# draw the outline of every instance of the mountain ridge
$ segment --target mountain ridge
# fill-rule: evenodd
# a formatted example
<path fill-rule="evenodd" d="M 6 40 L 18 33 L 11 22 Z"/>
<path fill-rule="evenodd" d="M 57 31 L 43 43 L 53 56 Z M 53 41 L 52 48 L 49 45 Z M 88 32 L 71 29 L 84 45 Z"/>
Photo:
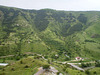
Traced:
<path fill-rule="evenodd" d="M 64 61 L 66 57 L 63 56 L 66 54 L 70 56 L 72 58 L 76 56 L 89 57 L 96 58 L 98 59 L 100 55 L 99 56 L 100 50 L 100 36 L 99 32 L 100 32 L 99 28 L 100 18 L 99 11 L 58 11 L 50 9 L 34 10 L 29 10 L 21 9 L 17 8 L 5 7 L 0 6 L 0 47 L 0 56 L 10 54 L 14 54 L 28 52 L 35 52 L 44 54 L 48 54 L 47 56 L 54 58 L 54 55 L 57 54 L 60 56 L 62 56 L 58 58 L 64 57 Z"/>

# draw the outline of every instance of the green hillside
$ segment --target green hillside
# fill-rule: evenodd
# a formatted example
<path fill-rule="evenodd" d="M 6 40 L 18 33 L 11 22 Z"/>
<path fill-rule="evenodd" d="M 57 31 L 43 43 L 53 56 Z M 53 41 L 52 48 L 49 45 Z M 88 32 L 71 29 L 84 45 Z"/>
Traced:
<path fill-rule="evenodd" d="M 83 57 L 85 58 L 100 59 L 100 18 L 100 12 L 98 11 L 75 11 L 59 11 L 50 9 L 32 10 L 28 10 L 16 8 L 0 6 L 0 56 L 11 55 L 22 54 L 26 52 L 32 52 L 46 55 L 46 57 L 48 57 L 55 58 L 53 57 L 57 54 L 59 56 L 58 59 L 64 60 L 66 60 L 66 56 L 64 55 L 67 55 L 72 59 L 77 56 Z M 63 56 L 63 59 L 62 58 Z"/>

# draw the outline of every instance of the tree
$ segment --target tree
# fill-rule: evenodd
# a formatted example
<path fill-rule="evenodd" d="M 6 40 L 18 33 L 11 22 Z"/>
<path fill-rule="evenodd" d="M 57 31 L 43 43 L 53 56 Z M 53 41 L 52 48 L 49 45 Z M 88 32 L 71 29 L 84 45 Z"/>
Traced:
<path fill-rule="evenodd" d="M 80 15 L 77 19 L 81 22 L 85 24 L 86 24 L 87 20 L 87 16 L 86 18 L 84 14 L 80 14 Z"/>
<path fill-rule="evenodd" d="M 26 64 L 24 68 L 29 68 L 28 64 L 27 66 Z"/>
<path fill-rule="evenodd" d="M 95 71 L 92 73 L 97 74 L 97 72 Z"/>
<path fill-rule="evenodd" d="M 11 68 L 11 71 L 15 71 L 15 68 Z"/>
<path fill-rule="evenodd" d="M 21 59 L 20 64 L 23 64 L 23 61 Z"/>
<path fill-rule="evenodd" d="M 49 59 L 48 58 L 48 63 L 51 64 L 51 60 Z"/>
<path fill-rule="evenodd" d="M 61 74 L 59 73 L 61 72 L 57 72 L 57 75 Z"/>
<path fill-rule="evenodd" d="M 100 67 L 100 62 L 99 61 L 95 61 L 95 65 L 96 67 Z"/>
<path fill-rule="evenodd" d="M 46 70 L 50 69 L 50 65 L 46 64 L 48 65 L 43 65 L 43 69 L 47 69 Z"/>
<path fill-rule="evenodd" d="M 84 72 L 88 75 L 90 75 L 90 72 L 87 70 Z"/>

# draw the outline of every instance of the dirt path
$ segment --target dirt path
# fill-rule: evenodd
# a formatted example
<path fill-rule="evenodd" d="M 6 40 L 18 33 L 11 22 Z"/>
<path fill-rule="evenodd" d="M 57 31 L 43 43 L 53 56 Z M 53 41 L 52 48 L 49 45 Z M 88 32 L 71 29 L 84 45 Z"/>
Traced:
<path fill-rule="evenodd" d="M 51 75 L 52 74 L 53 75 L 57 75 L 55 74 L 59 71 L 54 68 L 55 67 L 50 66 L 50 68 L 47 72 L 44 68 L 43 70 L 43 67 L 38 68 L 39 71 L 33 75 L 41 75 L 39 74 Z"/>
<path fill-rule="evenodd" d="M 43 67 L 41 67 L 37 69 L 40 70 L 36 73 L 33 75 L 37 75 L 44 74 L 42 73 L 46 71 L 43 69 L 41 68 Z"/>
<path fill-rule="evenodd" d="M 0 58 L 12 57 L 15 55 L 8 55 L 6 56 L 0 56 Z"/>

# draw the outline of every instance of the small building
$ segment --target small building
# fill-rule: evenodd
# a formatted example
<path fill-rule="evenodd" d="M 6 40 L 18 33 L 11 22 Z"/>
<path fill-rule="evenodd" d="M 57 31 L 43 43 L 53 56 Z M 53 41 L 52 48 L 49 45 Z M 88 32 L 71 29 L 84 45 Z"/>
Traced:
<path fill-rule="evenodd" d="M 78 61 L 83 60 L 84 60 L 84 59 L 80 57 L 78 57 L 74 58 Z"/>
<path fill-rule="evenodd" d="M 58 54 L 55 54 L 56 57 L 58 57 Z"/>
<path fill-rule="evenodd" d="M 0 66 L 7 66 L 9 64 L 7 63 L 0 63 Z"/>

